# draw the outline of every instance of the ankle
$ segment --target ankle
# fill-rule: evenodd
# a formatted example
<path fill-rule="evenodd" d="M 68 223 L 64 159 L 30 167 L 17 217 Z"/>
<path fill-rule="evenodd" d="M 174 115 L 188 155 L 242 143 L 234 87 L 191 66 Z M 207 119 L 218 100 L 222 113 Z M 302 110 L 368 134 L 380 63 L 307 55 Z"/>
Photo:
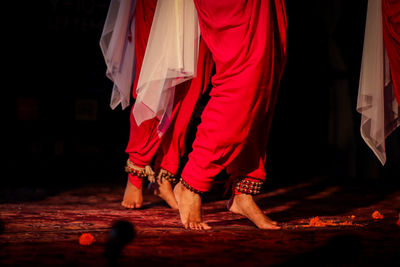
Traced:
<path fill-rule="evenodd" d="M 181 184 L 181 186 L 183 190 L 192 192 L 192 193 L 197 195 L 201 195 L 206 192 L 204 192 L 199 190 L 198 190 L 190 185 L 182 178 L 181 177 L 179 184 Z"/>
<path fill-rule="evenodd" d="M 138 176 L 130 174 L 128 174 L 128 179 L 131 184 L 138 189 L 142 189 L 143 185 L 143 178 L 138 177 Z"/>
<path fill-rule="evenodd" d="M 248 195 L 256 195 L 260 193 L 261 192 L 261 188 L 263 184 L 263 181 L 259 179 L 250 177 L 243 177 L 245 178 L 240 178 L 235 182 L 234 182 L 232 186 L 232 190 L 234 195 L 239 195 L 243 194 Z"/>
<path fill-rule="evenodd" d="M 164 181 L 168 181 L 171 185 L 176 185 L 179 181 L 179 179 L 171 172 L 163 168 L 162 167 L 158 173 L 157 178 L 158 182 L 162 184 Z"/>

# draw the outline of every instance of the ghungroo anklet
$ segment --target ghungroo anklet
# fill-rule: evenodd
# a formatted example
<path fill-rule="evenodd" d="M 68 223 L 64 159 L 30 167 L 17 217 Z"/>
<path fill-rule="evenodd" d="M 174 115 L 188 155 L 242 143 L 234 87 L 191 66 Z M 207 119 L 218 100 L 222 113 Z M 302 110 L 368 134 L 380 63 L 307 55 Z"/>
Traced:
<path fill-rule="evenodd" d="M 181 178 L 180 177 L 180 181 L 184 187 L 185 187 L 189 190 L 197 194 L 201 194 L 200 195 L 204 193 L 204 192 L 198 190 L 192 187 L 186 182 Z"/>
<path fill-rule="evenodd" d="M 252 181 L 245 178 L 238 180 L 235 186 L 236 191 L 237 191 L 241 193 L 255 195 L 260 193 L 261 191 L 261 187 L 263 183 L 264 182 L 258 181 Z"/>
<path fill-rule="evenodd" d="M 130 174 L 134 176 L 136 176 L 140 178 L 146 178 L 148 176 L 146 172 L 145 168 L 140 168 L 139 170 L 139 167 L 135 166 L 133 162 L 131 162 L 128 158 L 127 163 L 127 165 L 125 167 L 125 171 Z"/>
<path fill-rule="evenodd" d="M 177 177 L 168 171 L 164 169 L 162 169 L 159 173 L 158 177 L 157 177 L 161 182 L 162 184 L 163 180 L 165 180 L 169 181 L 172 184 L 176 184 L 178 181 Z"/>

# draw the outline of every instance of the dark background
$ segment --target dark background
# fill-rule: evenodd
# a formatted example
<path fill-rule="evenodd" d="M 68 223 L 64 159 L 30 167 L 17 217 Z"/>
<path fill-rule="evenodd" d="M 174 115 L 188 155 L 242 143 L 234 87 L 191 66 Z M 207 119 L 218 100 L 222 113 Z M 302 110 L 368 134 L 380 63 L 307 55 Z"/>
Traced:
<path fill-rule="evenodd" d="M 101 182 L 124 185 L 126 178 L 123 169 L 127 156 L 124 152 L 129 132 L 129 109 L 123 110 L 119 107 L 113 111 L 109 106 L 112 84 L 105 76 L 106 69 L 99 45 L 99 41 L 109 5 L 109 0 L 48 0 L 11 3 L 3 7 L 3 15 L 12 15 L 3 24 L 4 41 L 6 48 L 4 52 L 6 72 L 3 72 L 3 146 L 3 182 L 6 188 L 22 187 L 29 188 L 60 186 L 78 186 L 86 183 Z M 368 180 L 386 181 L 398 179 L 400 162 L 400 129 L 396 130 L 387 140 L 387 163 L 383 168 L 359 134 L 360 116 L 356 111 L 356 107 L 367 1 L 302 1 L 288 0 L 287 4 L 288 22 L 288 62 L 282 82 L 269 142 L 267 170 L 269 183 L 281 184 L 301 181 L 316 176 L 323 176 L 335 181 L 361 182 Z"/>

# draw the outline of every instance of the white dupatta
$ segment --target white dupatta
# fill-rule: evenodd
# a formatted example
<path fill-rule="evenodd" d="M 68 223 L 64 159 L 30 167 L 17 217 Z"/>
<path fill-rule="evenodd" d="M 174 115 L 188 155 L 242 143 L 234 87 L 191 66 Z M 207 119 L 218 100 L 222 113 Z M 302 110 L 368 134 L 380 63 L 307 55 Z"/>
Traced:
<path fill-rule="evenodd" d="M 135 73 L 135 47 L 133 34 L 134 32 L 134 11 L 136 3 L 136 0 L 111 0 L 106 20 L 100 40 L 100 45 L 107 67 L 106 76 L 114 82 L 110 105 L 114 110 L 120 103 L 123 109 L 129 106 L 131 95 L 131 89 Z"/>
<path fill-rule="evenodd" d="M 193 0 L 159 0 L 157 4 L 136 91 L 137 96 L 134 108 L 132 112 L 138 125 L 145 121 L 157 117 L 160 121 L 158 131 L 161 136 L 169 126 L 174 102 L 175 86 L 196 76 L 200 33 L 196 9 Z M 134 33 L 134 14 L 135 0 L 111 0 L 110 6 L 100 43 L 107 66 L 107 75 L 114 83 L 111 105 L 113 109 L 121 103 L 123 109 L 129 105 L 130 93 L 135 73 L 134 38 L 129 38 L 129 33 Z M 132 25 L 128 24 L 133 21 Z"/>
<path fill-rule="evenodd" d="M 382 5 L 381 0 L 369 0 L 368 5 L 367 18 L 365 31 L 364 44 L 360 77 L 358 97 L 357 110 L 361 115 L 361 125 L 360 129 L 362 137 L 378 158 L 383 166 L 386 161 L 386 153 L 385 138 L 389 135 L 400 125 L 399 111 L 399 106 L 395 97 L 391 81 L 389 64 L 384 45 L 383 37 L 382 14 Z"/>
<path fill-rule="evenodd" d="M 199 42 L 200 34 L 196 9 L 193 0 L 158 0 L 146 50 L 138 82 L 136 103 L 133 111 L 134 117 L 138 125 L 145 121 L 155 117 L 159 119 L 160 123 L 158 129 L 160 134 L 164 133 L 169 125 L 174 102 L 175 86 L 194 77 L 195 77 L 198 57 Z"/>

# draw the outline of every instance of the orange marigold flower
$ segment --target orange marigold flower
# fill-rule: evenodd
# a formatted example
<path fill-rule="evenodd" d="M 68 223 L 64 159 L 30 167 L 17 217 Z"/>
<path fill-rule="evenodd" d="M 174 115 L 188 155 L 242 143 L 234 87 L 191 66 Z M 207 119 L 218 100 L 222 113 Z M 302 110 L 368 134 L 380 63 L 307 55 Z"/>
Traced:
<path fill-rule="evenodd" d="M 354 220 L 356 216 L 355 215 L 351 215 L 350 219 L 351 217 L 351 220 Z"/>
<path fill-rule="evenodd" d="M 79 240 L 79 244 L 82 245 L 88 246 L 95 242 L 96 241 L 93 235 L 89 233 L 84 233 L 80 236 Z"/>
<path fill-rule="evenodd" d="M 375 219 L 382 219 L 385 217 L 378 211 L 374 211 L 372 214 L 372 218 Z"/>
<path fill-rule="evenodd" d="M 314 227 L 322 226 L 326 226 L 326 223 L 321 220 L 320 219 L 317 215 L 316 217 L 312 218 L 309 223 L 310 226 L 316 226 Z"/>
<path fill-rule="evenodd" d="M 317 216 L 312 218 L 311 218 L 307 225 L 300 226 L 303 227 L 318 227 L 337 226 L 355 226 L 355 225 L 359 226 L 358 224 L 354 224 L 352 220 L 347 220 L 343 221 L 328 219 L 322 219 Z"/>
<path fill-rule="evenodd" d="M 348 226 L 353 225 L 353 222 L 351 221 L 345 221 L 340 223 L 339 224 L 339 225 Z"/>

